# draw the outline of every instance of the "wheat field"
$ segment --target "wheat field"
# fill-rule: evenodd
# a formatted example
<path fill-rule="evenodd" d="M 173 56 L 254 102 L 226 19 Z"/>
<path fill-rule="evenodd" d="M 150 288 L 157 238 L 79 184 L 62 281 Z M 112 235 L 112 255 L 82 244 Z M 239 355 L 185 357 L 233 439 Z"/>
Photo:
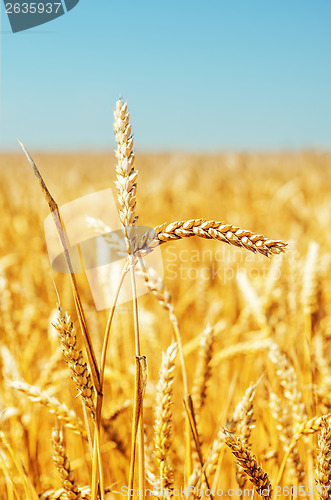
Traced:
<path fill-rule="evenodd" d="M 331 359 L 331 236 L 331 154 L 314 151 L 294 154 L 229 154 L 207 155 L 137 153 L 134 168 L 115 172 L 119 161 L 113 154 L 33 154 L 34 160 L 59 207 L 72 200 L 114 186 L 116 176 L 120 195 L 118 206 L 124 228 L 134 223 L 138 214 L 140 225 L 153 228 L 166 222 L 196 220 L 219 221 L 288 243 L 278 254 L 270 242 L 270 257 L 249 251 L 234 244 L 204 237 L 169 238 L 161 246 L 164 280 L 149 274 L 149 292 L 132 302 L 117 305 L 112 321 L 104 370 L 102 410 L 99 418 L 93 371 L 80 326 L 69 274 L 58 272 L 51 267 L 45 243 L 44 222 L 50 211 L 24 154 L 1 154 L 0 325 L 0 499 L 119 498 L 127 496 L 125 488 L 132 481 L 136 495 L 140 486 L 156 490 L 146 497 L 186 496 L 176 489 L 191 487 L 189 498 L 199 498 L 208 487 L 214 497 L 253 498 L 331 498 Z M 96 310 L 85 274 L 76 274 L 77 287 L 99 369 L 109 310 Z M 141 378 L 137 377 L 136 356 L 146 356 L 148 375 L 144 386 L 145 366 L 140 366 Z M 134 478 L 132 474 L 132 433 L 136 450 Z M 139 399 L 144 391 L 143 414 L 139 416 Z M 137 171 L 140 175 L 129 183 L 126 178 Z M 133 413 L 144 424 L 134 427 Z M 139 350 L 137 354 L 137 323 L 139 323 Z M 187 371 L 183 377 L 183 358 Z"/>

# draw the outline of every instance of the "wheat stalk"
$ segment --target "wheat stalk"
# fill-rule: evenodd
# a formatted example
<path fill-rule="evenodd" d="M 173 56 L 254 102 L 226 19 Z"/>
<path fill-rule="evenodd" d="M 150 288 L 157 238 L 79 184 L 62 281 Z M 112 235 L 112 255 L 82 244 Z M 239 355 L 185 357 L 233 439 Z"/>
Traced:
<path fill-rule="evenodd" d="M 129 122 L 129 114 L 127 111 L 127 104 L 122 99 L 118 99 L 114 113 L 114 129 L 117 146 L 115 153 L 117 160 L 116 171 L 117 175 L 117 179 L 115 183 L 118 190 L 118 199 L 120 207 L 119 216 L 121 221 L 129 256 L 130 270 L 132 289 L 134 319 L 135 345 L 136 359 L 141 358 L 138 313 L 138 306 L 136 289 L 135 272 L 134 273 L 135 260 L 132 255 L 133 249 L 134 232 L 131 228 L 136 225 L 137 218 L 135 214 L 137 181 L 138 173 L 133 166 L 134 162 L 133 141 L 131 134 L 131 126 Z M 143 404 L 136 400 L 134 406 L 139 409 L 138 421 L 139 425 L 138 445 L 139 451 L 139 485 L 145 499 L 144 488 L 145 477 L 144 466 L 145 462 L 144 451 Z M 134 467 L 134 460 L 131 462 L 129 483 L 133 483 Z M 135 453 L 135 442 L 132 442 L 132 449 L 131 456 L 134 457 Z M 140 382 L 136 378 L 136 387 L 138 387 Z M 136 416 L 133 417 L 133 426 L 135 421 Z M 135 435 L 134 429 L 132 435 Z"/>

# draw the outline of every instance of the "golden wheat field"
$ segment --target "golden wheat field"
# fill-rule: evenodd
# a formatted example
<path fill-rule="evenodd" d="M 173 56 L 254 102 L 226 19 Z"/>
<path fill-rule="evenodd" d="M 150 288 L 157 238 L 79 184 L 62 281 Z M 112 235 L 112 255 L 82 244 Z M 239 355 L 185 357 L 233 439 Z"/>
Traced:
<path fill-rule="evenodd" d="M 74 289 L 69 274 L 52 269 L 45 244 L 44 221 L 50 211 L 25 154 L 1 154 L 0 329 L 0 500 L 158 497 L 198 498 L 209 493 L 212 498 L 331 498 L 331 236 L 331 154 L 312 152 L 292 154 L 232 154 L 206 155 L 137 153 L 133 169 L 115 173 L 116 159 L 113 154 L 41 154 L 30 152 L 58 206 L 85 195 L 109 188 L 116 194 L 116 174 L 120 196 L 118 205 L 125 228 L 138 216 L 137 224 L 151 228 L 176 221 L 196 221 L 190 224 L 162 227 L 157 237 L 167 239 L 161 246 L 164 280 L 146 271 L 145 278 L 150 291 L 130 302 L 118 304 L 113 314 L 104 369 L 100 384 L 101 359 L 110 307 L 97 312 L 85 274 L 76 274 Z M 201 219 L 218 222 L 205 235 Z M 86 335 L 92 343 L 96 366 L 94 371 Z M 127 272 L 134 278 L 133 256 Z M 259 251 L 268 248 L 269 258 Z M 143 395 L 143 413 L 138 413 Z M 281 241 L 288 243 L 283 253 Z M 239 232 L 241 227 L 254 233 Z"/>

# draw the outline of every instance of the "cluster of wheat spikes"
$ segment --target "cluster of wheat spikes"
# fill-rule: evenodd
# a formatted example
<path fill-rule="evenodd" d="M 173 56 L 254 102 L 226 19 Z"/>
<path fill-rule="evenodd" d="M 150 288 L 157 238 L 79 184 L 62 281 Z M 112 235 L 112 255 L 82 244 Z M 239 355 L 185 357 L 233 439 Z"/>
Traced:
<path fill-rule="evenodd" d="M 123 493 L 119 479 L 125 477 L 126 495 L 132 499 L 131 489 L 141 498 L 146 498 L 148 487 L 158 499 L 176 495 L 176 488 L 187 488 L 192 499 L 198 499 L 208 490 L 210 497 L 218 496 L 215 490 L 223 484 L 234 486 L 234 480 L 244 497 L 243 489 L 251 485 L 251 496 L 257 494 L 268 499 L 291 477 L 291 485 L 299 486 L 305 482 L 306 463 L 302 459 L 302 448 L 318 435 L 318 456 L 310 456 L 307 464 L 315 463 L 316 486 L 322 499 L 331 498 L 331 443 L 330 418 L 331 400 L 328 390 L 331 385 L 329 360 L 326 355 L 329 337 L 315 335 L 319 286 L 317 266 L 318 245 L 313 245 L 307 255 L 302 293 L 291 293 L 297 286 L 297 279 L 287 284 L 290 298 L 281 312 L 290 319 L 300 302 L 303 312 L 306 344 L 302 346 L 302 362 L 306 371 L 297 376 L 298 361 L 293 353 L 286 352 L 273 336 L 277 329 L 273 319 L 279 307 L 274 295 L 275 279 L 269 274 L 262 298 L 243 273 L 237 279 L 246 301 L 246 306 L 231 331 L 231 337 L 240 341 L 220 346 L 218 338 L 226 339 L 228 325 L 221 319 L 212 326 L 208 323 L 199 336 L 192 331 L 190 342 L 183 343 L 180 315 L 163 281 L 156 272 L 145 264 L 144 257 L 161 244 L 195 236 L 208 240 L 215 240 L 265 256 L 285 252 L 286 244 L 224 222 L 200 219 L 162 223 L 138 237 L 135 228 L 137 223 L 136 202 L 138 172 L 134 165 L 133 141 L 127 105 L 121 99 L 116 103 L 114 128 L 116 141 L 116 185 L 118 192 L 119 214 L 127 250 L 119 283 L 112 283 L 115 298 L 105 323 L 100 346 L 95 340 L 96 322 L 83 304 L 83 293 L 73 270 L 65 227 L 58 207 L 29 153 L 22 147 L 38 179 L 55 222 L 68 269 L 77 320 L 62 307 L 69 297 L 64 293 L 50 322 L 60 347 L 55 348 L 47 366 L 37 378 L 29 377 L 29 371 L 17 362 L 10 349 L 10 345 L 18 345 L 22 328 L 11 314 L 15 288 L 11 289 L 0 266 L 0 310 L 6 336 L 0 351 L 0 387 L 11 388 L 10 405 L 2 410 L 0 440 L 0 471 L 5 479 L 1 484 L 0 499 L 79 499 L 104 500 Z M 57 422 L 48 438 L 52 444 L 52 457 L 61 487 L 54 486 L 42 476 L 36 457 L 39 451 L 31 445 L 30 434 L 38 436 L 38 425 L 33 429 L 33 413 L 29 414 L 18 398 L 19 393 L 47 410 Z M 173 333 L 170 345 L 162 345 L 162 360 L 156 384 L 148 385 L 147 363 L 154 374 L 154 358 L 158 355 L 159 345 L 148 315 L 138 308 L 136 274 L 142 274 L 149 290 L 166 312 Z M 245 379 L 240 386 L 245 388 L 235 407 L 231 408 L 236 380 L 221 370 L 218 384 L 212 386 L 212 375 L 229 360 L 236 366 L 236 360 L 251 355 L 265 359 L 266 369 L 254 383 Z M 128 274 L 132 287 L 132 318 L 128 324 L 127 315 L 116 323 L 117 303 L 123 282 Z M 222 401 L 217 429 L 206 423 L 206 414 L 215 415 L 215 410 L 208 411 L 208 399 L 213 398 L 215 404 L 225 385 L 229 393 Z M 68 373 L 76 390 L 72 409 L 55 389 L 56 383 L 67 378 Z M 17 456 L 18 448 L 5 432 L 18 427 L 27 450 L 29 463 L 27 468 Z M 125 346 L 130 336 L 134 339 L 135 360 L 125 367 L 126 377 L 121 374 L 122 355 L 126 364 Z M 116 245 L 103 221 L 90 218 L 89 223 L 111 245 Z M 128 425 L 117 425 L 118 419 L 128 420 L 127 409 L 132 409 L 130 445 L 120 431 Z M 252 436 L 256 424 L 262 420 L 263 453 Z M 106 396 L 116 390 L 122 397 L 105 403 Z M 253 316 L 259 328 L 251 335 L 247 334 Z M 36 328 L 26 309 L 23 318 L 32 330 Z M 146 335 L 155 355 L 145 356 Z M 264 393 L 264 405 L 262 409 L 256 400 L 256 392 Z M 195 355 L 194 370 L 189 370 L 187 361 L 191 353 Z M 121 339 L 110 341 L 111 333 L 120 329 Z M 181 307 L 188 310 L 193 306 L 185 301 Z M 175 376 L 177 357 L 181 374 Z M 282 260 L 275 260 L 274 266 L 280 269 Z M 318 407 L 325 410 L 319 414 L 313 411 Z M 34 349 L 32 337 L 27 347 Z M 82 474 L 90 479 L 81 483 Z M 316 375 L 309 377 L 313 365 Z M 81 335 L 75 330 L 79 323 Z M 291 270 L 292 277 L 299 270 Z M 81 337 L 85 348 L 80 347 Z"/>

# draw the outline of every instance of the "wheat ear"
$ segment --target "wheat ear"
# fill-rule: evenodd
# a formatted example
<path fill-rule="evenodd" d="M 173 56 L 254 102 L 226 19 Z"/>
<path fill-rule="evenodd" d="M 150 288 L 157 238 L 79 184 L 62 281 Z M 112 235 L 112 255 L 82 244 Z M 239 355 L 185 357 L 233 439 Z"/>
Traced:
<path fill-rule="evenodd" d="M 256 388 L 257 384 L 252 383 L 248 388 L 245 393 L 242 399 L 237 406 L 234 413 L 233 418 L 235 422 L 237 436 L 241 441 L 244 445 L 250 448 L 249 440 L 250 440 L 251 431 L 255 426 L 255 422 L 253 414 L 254 409 L 254 405 L 253 401 L 255 396 Z M 236 464 L 236 477 L 238 484 L 240 488 L 244 488 L 246 481 L 246 475 L 243 469 L 240 464 Z"/>
<path fill-rule="evenodd" d="M 291 407 L 294 421 L 299 424 L 305 419 L 306 415 L 305 405 L 304 405 L 301 392 L 299 388 L 297 377 L 293 366 L 289 359 L 280 349 L 277 344 L 273 343 L 272 344 L 269 351 L 269 357 L 275 366 L 277 375 L 279 378 L 280 384 L 283 388 L 285 397 L 288 401 Z"/>
<path fill-rule="evenodd" d="M 240 439 L 235 436 L 230 432 L 225 429 L 223 431 L 225 435 L 225 442 L 247 475 L 254 486 L 257 493 L 265 498 L 270 499 L 272 495 L 272 489 L 270 481 L 267 474 L 257 460 L 253 452 L 246 446 L 242 443 Z"/>
<path fill-rule="evenodd" d="M 317 483 L 321 491 L 320 496 L 320 500 L 331 499 L 331 427 L 329 423 L 323 417 L 321 424 L 321 432 L 318 439 L 318 444 L 317 467 L 316 466 Z"/>
<path fill-rule="evenodd" d="M 59 402 L 56 398 L 51 396 L 45 391 L 40 390 L 39 388 L 20 381 L 9 381 L 8 384 L 15 389 L 25 394 L 31 401 L 39 403 L 47 407 L 50 413 L 55 415 L 59 420 L 63 421 L 65 426 L 72 429 L 77 434 L 81 436 L 85 439 L 87 439 L 87 435 L 82 422 L 76 415 L 76 414 L 65 405 Z"/>
<path fill-rule="evenodd" d="M 154 438 L 155 456 L 159 466 L 160 474 L 161 487 L 167 489 L 173 487 L 173 473 L 170 465 L 168 465 L 169 451 L 171 444 L 171 426 L 172 410 L 171 412 L 172 400 L 173 374 L 175 367 L 175 360 L 177 353 L 177 344 L 173 343 L 168 348 L 165 354 L 163 352 L 161 366 L 159 374 L 159 379 L 156 390 L 156 401 L 154 427 Z"/>
<path fill-rule="evenodd" d="M 135 244 L 135 251 L 142 254 L 148 253 L 160 244 L 188 237 L 198 236 L 207 239 L 214 239 L 220 241 L 255 252 L 268 256 L 272 254 L 278 254 L 285 251 L 287 244 L 279 240 L 273 240 L 266 237 L 238 227 L 218 221 L 199 219 L 192 219 L 187 221 L 177 221 L 169 224 L 165 223 L 157 226 L 150 232 L 145 233 Z"/>
<path fill-rule="evenodd" d="M 307 435 L 312 434 L 321 430 L 323 421 L 325 420 L 329 420 L 331 417 L 331 413 L 327 413 L 327 414 L 321 416 L 317 416 L 305 421 L 299 425 L 297 429 L 296 430 L 296 435 L 300 436 L 303 435 Z"/>
<path fill-rule="evenodd" d="M 135 215 L 136 199 L 136 182 L 138 173 L 133 166 L 135 157 L 133 150 L 133 139 L 131 135 L 131 126 L 129 122 L 129 114 L 127 110 L 127 103 L 124 103 L 122 99 L 118 99 L 114 113 L 114 129 L 117 146 L 115 153 L 117 160 L 116 171 L 117 175 L 117 179 L 115 183 L 118 190 L 118 199 L 120 207 L 119 215 L 127 241 L 130 241 L 130 235 L 127 227 L 135 225 L 137 218 Z"/>
<path fill-rule="evenodd" d="M 223 360 L 228 359 L 234 358 L 238 356 L 254 355 L 256 353 L 267 350 L 270 348 L 271 343 L 270 339 L 262 338 L 256 340 L 256 339 L 238 343 L 227 347 L 215 353 L 211 362 L 212 367 L 219 365 Z"/>
<path fill-rule="evenodd" d="M 276 428 L 278 432 L 279 439 L 281 442 L 285 452 L 293 436 L 293 421 L 290 407 L 286 401 L 285 402 L 278 396 L 272 392 L 270 394 L 270 400 L 269 404 L 272 415 L 276 423 Z M 304 477 L 304 469 L 299 454 L 297 446 L 294 446 L 289 456 L 290 464 L 290 469 L 292 476 L 296 476 L 301 481 Z"/>
<path fill-rule="evenodd" d="M 330 413 L 319 416 L 317 416 L 303 422 L 297 427 L 296 432 L 293 436 L 291 441 L 289 445 L 283 458 L 283 460 L 279 469 L 277 480 L 277 485 L 279 485 L 282 479 L 284 472 L 286 463 L 290 454 L 292 450 L 296 445 L 298 441 L 302 435 L 308 435 L 313 434 L 321 430 L 322 426 L 324 420 L 329 420 L 331 417 L 331 413 Z"/>
<path fill-rule="evenodd" d="M 94 392 L 94 388 L 91 380 L 91 376 L 88 367 L 81 350 L 78 350 L 76 332 L 72 322 L 68 313 L 63 311 L 61 305 L 58 305 L 58 311 L 59 311 L 57 323 L 53 325 L 57 330 L 62 347 L 64 356 L 70 370 L 71 375 L 76 385 L 78 392 L 87 408 L 91 411 L 92 418 L 95 418 Z"/>
<path fill-rule="evenodd" d="M 199 427 L 202 407 L 203 408 L 207 395 L 207 385 L 212 373 L 210 362 L 212 358 L 214 337 L 214 330 L 209 324 L 203 331 L 200 340 L 198 356 L 194 377 L 194 381 L 192 391 L 192 397 L 194 408 L 195 420 L 198 432 L 200 449 L 202 446 L 202 442 Z M 199 457 L 195 446 L 191 446 L 193 453 L 193 470 L 201 469 L 200 464 Z M 202 483 L 202 488 L 204 488 L 206 484 Z"/>
<path fill-rule="evenodd" d="M 245 392 L 243 397 L 236 406 L 231 419 L 227 424 L 227 428 L 239 438 L 244 445 L 250 448 L 249 442 L 251 431 L 255 426 L 255 421 L 253 417 L 253 412 L 254 406 L 253 402 L 258 382 L 254 385 L 252 382 Z M 236 478 L 239 486 L 243 488 L 246 481 L 246 475 L 243 469 L 237 461 L 236 466 Z"/>
<path fill-rule="evenodd" d="M 194 378 L 194 382 L 192 390 L 192 397 L 194 405 L 195 418 L 198 431 L 199 429 L 199 423 L 201 415 L 201 411 L 204 405 L 207 395 L 207 386 L 208 382 L 211 377 L 212 371 L 210 364 L 213 355 L 214 329 L 209 325 L 203 330 L 203 331 L 201 336 L 197 363 Z M 194 447 L 192 447 L 193 451 L 194 470 L 202 468 L 199 465 L 199 459 L 198 454 Z M 200 433 L 198 433 L 200 440 L 199 444 L 202 448 L 202 443 Z M 201 488 L 205 487 L 204 481 Z"/>
<path fill-rule="evenodd" d="M 53 459 L 61 479 L 62 485 L 66 492 L 67 496 L 69 500 L 80 500 L 81 496 L 76 483 L 74 479 L 73 473 L 71 470 L 70 463 L 66 454 L 63 435 L 62 431 L 56 430 L 58 429 L 53 429 L 52 433 Z"/>
<path fill-rule="evenodd" d="M 194 383 L 192 390 L 192 395 L 196 417 L 199 417 L 201 410 L 204 405 L 207 395 L 207 384 L 212 374 L 211 361 L 213 354 L 214 333 L 213 329 L 209 324 L 202 333 L 197 363 L 195 372 Z"/>
<path fill-rule="evenodd" d="M 308 252 L 306 258 L 303 271 L 303 276 L 301 296 L 301 302 L 303 307 L 303 311 L 306 317 L 310 317 L 316 310 L 318 306 L 317 301 L 317 290 L 318 286 L 317 279 L 317 273 L 318 257 L 319 245 L 315 242 L 311 242 L 309 246 Z M 307 332 L 310 336 L 311 332 Z"/>

